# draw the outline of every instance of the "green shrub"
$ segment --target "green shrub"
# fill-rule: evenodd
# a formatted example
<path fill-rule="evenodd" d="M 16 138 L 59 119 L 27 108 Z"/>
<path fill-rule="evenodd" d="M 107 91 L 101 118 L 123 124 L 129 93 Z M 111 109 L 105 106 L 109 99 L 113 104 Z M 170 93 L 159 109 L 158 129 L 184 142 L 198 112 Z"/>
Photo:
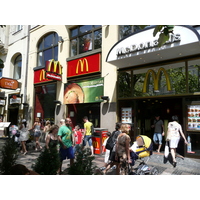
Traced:
<path fill-rule="evenodd" d="M 67 174 L 72 175 L 90 175 L 94 174 L 97 167 L 93 165 L 94 156 L 91 156 L 91 154 L 90 149 L 87 148 L 83 150 L 82 151 L 80 146 L 77 150 L 76 158 L 73 165 L 68 168 L 67 173 Z"/>
<path fill-rule="evenodd" d="M 2 148 L 1 153 L 2 157 L 0 165 L 0 173 L 4 175 L 10 175 L 11 171 L 10 171 L 12 166 L 16 164 L 16 161 L 18 157 L 17 150 L 17 145 L 14 141 L 14 138 L 11 138 L 9 137 L 4 144 L 4 146 Z"/>
<path fill-rule="evenodd" d="M 39 156 L 36 160 L 36 161 L 35 165 L 32 166 L 33 170 L 40 174 L 41 175 L 56 175 L 58 170 L 60 166 L 60 158 L 59 154 L 57 150 L 57 148 L 53 147 L 48 148 L 50 149 L 45 148 L 44 151 L 41 152 Z"/>

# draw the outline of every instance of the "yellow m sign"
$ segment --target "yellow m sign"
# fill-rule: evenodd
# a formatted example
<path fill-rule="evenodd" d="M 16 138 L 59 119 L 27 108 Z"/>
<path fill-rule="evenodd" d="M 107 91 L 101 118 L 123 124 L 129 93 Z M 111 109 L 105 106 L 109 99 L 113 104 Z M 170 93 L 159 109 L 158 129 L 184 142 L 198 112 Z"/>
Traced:
<path fill-rule="evenodd" d="M 40 73 L 39 81 L 40 80 L 41 81 L 46 79 L 46 72 L 43 68 Z"/>
<path fill-rule="evenodd" d="M 84 60 L 79 59 L 81 60 L 78 60 L 76 68 L 76 74 L 80 73 L 79 72 L 79 65 L 81 69 L 81 72 L 83 72 L 84 66 L 85 66 L 87 73 L 89 71 L 88 62 L 86 58 L 82 59 Z"/>
<path fill-rule="evenodd" d="M 153 78 L 154 84 L 154 91 L 159 91 L 159 83 L 161 75 L 161 72 L 163 72 L 165 76 L 167 85 L 167 90 L 170 91 L 171 91 L 171 85 L 170 80 L 168 74 L 164 68 L 159 68 L 158 72 L 156 73 L 154 70 L 150 69 L 147 71 L 144 82 L 143 87 L 143 93 L 146 93 L 147 91 L 147 87 L 148 79 L 150 75 L 151 72 Z"/>
<path fill-rule="evenodd" d="M 92 143 L 94 148 L 99 148 L 99 145 L 97 141 L 93 141 Z"/>
<path fill-rule="evenodd" d="M 47 69 L 48 72 L 52 72 L 56 73 L 58 68 L 58 74 L 60 74 L 61 76 L 62 72 L 62 66 L 61 66 L 59 61 L 55 61 L 54 59 L 51 59 L 48 64 Z M 52 69 L 53 67 L 53 71 Z"/>

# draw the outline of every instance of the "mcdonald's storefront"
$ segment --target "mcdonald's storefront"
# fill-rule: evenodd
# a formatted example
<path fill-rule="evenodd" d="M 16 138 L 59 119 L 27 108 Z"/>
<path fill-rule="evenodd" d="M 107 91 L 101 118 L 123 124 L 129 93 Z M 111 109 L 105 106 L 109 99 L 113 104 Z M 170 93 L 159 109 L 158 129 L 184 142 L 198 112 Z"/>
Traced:
<path fill-rule="evenodd" d="M 64 96 L 63 103 L 67 106 L 67 110 L 68 116 L 72 118 L 73 125 L 79 124 L 83 128 L 83 122 L 82 118 L 88 115 L 89 121 L 93 122 L 95 127 L 100 127 L 100 110 L 101 96 L 103 96 L 104 86 L 104 81 L 101 77 L 101 69 L 100 58 L 101 56 L 99 52 L 98 54 L 89 55 L 78 59 L 68 60 L 67 63 L 67 83 L 64 87 Z"/>
<path fill-rule="evenodd" d="M 55 107 L 56 105 L 54 101 L 56 100 L 57 90 L 57 86 L 58 82 L 62 80 L 62 67 L 59 62 L 52 59 L 53 60 L 46 61 L 46 66 L 42 68 L 38 68 L 38 67 L 34 69 L 34 79 L 35 97 L 35 101 L 34 118 L 38 117 L 45 121 L 45 120 L 49 120 L 54 123 Z"/>
<path fill-rule="evenodd" d="M 117 42 L 109 51 L 106 61 L 114 65 L 118 68 L 117 99 L 117 116 L 119 121 L 133 124 L 133 130 L 130 135 L 133 141 L 138 134 L 144 134 L 152 138 L 153 132 L 152 126 L 155 114 L 159 114 L 164 123 L 165 133 L 167 130 L 167 125 L 173 115 L 179 116 L 179 121 L 188 140 L 189 145 L 185 145 L 182 138 L 176 151 L 183 156 L 200 158 L 200 81 L 199 77 L 200 73 L 200 39 L 199 30 L 189 26 L 175 26 L 174 33 L 166 43 L 162 47 L 158 47 L 158 38 L 153 37 L 154 26 L 133 34 Z"/>

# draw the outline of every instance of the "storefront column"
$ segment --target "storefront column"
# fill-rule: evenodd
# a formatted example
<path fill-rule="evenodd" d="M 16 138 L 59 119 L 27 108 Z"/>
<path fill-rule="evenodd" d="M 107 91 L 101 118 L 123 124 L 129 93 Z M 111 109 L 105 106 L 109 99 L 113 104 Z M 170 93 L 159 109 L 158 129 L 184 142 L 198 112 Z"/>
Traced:
<path fill-rule="evenodd" d="M 101 108 L 101 118 L 100 122 L 101 120 L 100 128 L 104 128 L 108 129 L 109 132 L 111 132 L 115 130 L 115 125 L 117 121 L 116 116 L 116 103 L 114 102 L 102 102 L 100 106 Z"/>

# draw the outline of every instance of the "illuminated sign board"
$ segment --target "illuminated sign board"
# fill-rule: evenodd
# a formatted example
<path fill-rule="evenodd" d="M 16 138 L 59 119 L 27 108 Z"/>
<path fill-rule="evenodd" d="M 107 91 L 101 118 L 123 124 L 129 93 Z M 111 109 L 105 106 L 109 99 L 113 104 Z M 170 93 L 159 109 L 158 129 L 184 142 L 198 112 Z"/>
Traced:
<path fill-rule="evenodd" d="M 88 56 L 85 57 L 70 61 L 67 62 L 67 77 L 73 77 L 77 76 L 84 75 L 97 72 L 100 72 L 100 54 L 96 54 Z"/>
<path fill-rule="evenodd" d="M 60 81 L 62 80 L 62 67 L 59 62 L 60 61 L 56 61 L 52 59 L 48 61 L 46 61 L 46 67 L 41 69 L 37 70 L 34 71 L 34 84 L 46 82 L 53 81 L 53 80 Z"/>
<path fill-rule="evenodd" d="M 14 90 L 18 88 L 19 85 L 17 80 L 8 78 L 1 78 L 0 81 L 0 86 L 1 88 L 10 89 Z"/>

